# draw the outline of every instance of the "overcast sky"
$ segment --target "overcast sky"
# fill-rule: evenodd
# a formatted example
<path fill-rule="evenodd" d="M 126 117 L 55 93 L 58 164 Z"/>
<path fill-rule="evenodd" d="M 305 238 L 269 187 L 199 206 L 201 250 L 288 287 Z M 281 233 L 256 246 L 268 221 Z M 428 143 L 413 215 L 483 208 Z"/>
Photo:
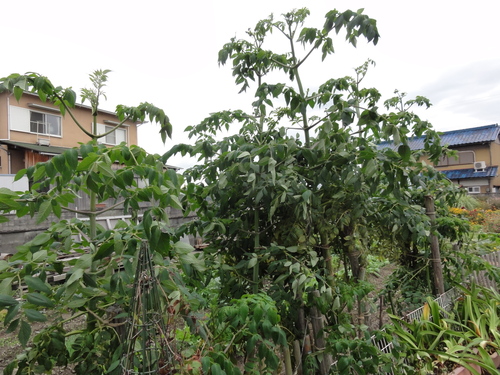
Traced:
<path fill-rule="evenodd" d="M 0 77 L 13 73 L 35 72 L 48 76 L 55 85 L 71 86 L 78 92 L 83 87 L 89 87 L 88 74 L 97 69 L 111 69 L 107 91 L 108 100 L 101 108 L 113 111 L 117 104 L 136 105 L 146 100 L 165 110 L 174 126 L 174 137 L 163 146 L 153 124 L 139 127 L 139 144 L 148 151 L 162 153 L 174 144 L 187 141 L 184 131 L 186 126 L 196 124 L 212 112 L 228 109 L 248 109 L 252 99 L 250 95 L 239 95 L 229 67 L 219 67 L 217 63 L 218 50 L 233 37 L 244 38 L 246 30 L 271 13 L 276 16 L 295 8 L 308 7 L 312 13 L 305 26 L 322 27 L 324 14 L 331 9 L 343 10 L 365 8 L 364 13 L 376 19 L 381 37 L 377 46 L 369 45 L 360 40 L 356 50 L 339 38 L 335 40 L 336 54 L 302 74 L 307 87 L 316 86 L 326 80 L 352 74 L 354 68 L 370 58 L 376 62 L 365 81 L 365 85 L 378 88 L 386 99 L 397 88 L 410 96 L 423 95 L 431 100 L 434 107 L 418 114 L 441 131 L 492 124 L 500 121 L 500 53 L 498 38 L 498 18 L 500 4 L 498 0 L 463 2 L 448 0 L 422 0 L 418 1 L 394 0 L 313 0 L 251 0 L 193 0 L 189 1 L 145 0 L 140 1 L 90 0 L 79 2 L 63 0 L 26 0 L 19 2 L 2 3 L 2 58 L 0 64 Z M 168 162 L 184 168 L 193 162 L 179 157 Z"/>

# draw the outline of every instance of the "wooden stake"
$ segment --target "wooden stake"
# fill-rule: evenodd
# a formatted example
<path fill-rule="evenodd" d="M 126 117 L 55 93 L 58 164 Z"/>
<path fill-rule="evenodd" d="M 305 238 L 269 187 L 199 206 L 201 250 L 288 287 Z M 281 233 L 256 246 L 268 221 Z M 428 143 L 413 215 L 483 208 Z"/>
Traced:
<path fill-rule="evenodd" d="M 434 201 L 433 197 L 428 195 L 429 196 L 425 196 L 425 201 L 426 215 L 430 218 L 431 226 L 431 233 L 429 237 L 432 257 L 431 261 L 434 279 L 434 286 L 438 295 L 445 293 L 444 286 L 444 282 L 440 252 L 438 240 L 437 236 L 433 232 L 436 217 Z"/>

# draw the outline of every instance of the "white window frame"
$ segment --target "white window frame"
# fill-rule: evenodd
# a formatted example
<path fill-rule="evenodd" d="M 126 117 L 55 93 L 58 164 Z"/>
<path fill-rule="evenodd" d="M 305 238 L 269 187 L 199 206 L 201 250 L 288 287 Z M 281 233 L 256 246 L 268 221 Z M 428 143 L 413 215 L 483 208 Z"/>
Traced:
<path fill-rule="evenodd" d="M 30 110 L 30 133 L 50 136 L 54 136 L 61 137 L 62 135 L 62 123 L 61 116 L 46 113 L 37 111 Z M 57 125 L 56 123 L 57 128 L 55 133 L 50 133 L 51 127 L 51 123 L 46 119 L 50 116 L 57 120 Z M 43 121 L 40 122 L 36 121 L 36 122 L 31 120 L 33 114 L 43 115 Z M 34 125 L 36 127 L 36 131 L 33 130 Z M 40 132 L 40 126 L 42 129 Z"/>
<path fill-rule="evenodd" d="M 469 194 L 480 194 L 481 192 L 480 186 L 470 186 L 466 187 Z"/>
<path fill-rule="evenodd" d="M 62 116 L 48 113 L 40 111 L 35 111 L 25 108 L 11 105 L 9 109 L 9 130 L 42 135 L 53 137 L 62 137 L 63 126 L 62 121 Z M 44 131 L 41 132 L 37 131 L 32 131 L 31 124 L 31 113 L 36 113 L 41 114 L 45 119 L 47 115 L 48 116 L 52 116 L 58 120 L 58 133 L 54 134 L 48 133 L 46 130 L 48 129 L 47 122 L 42 122 Z"/>
<path fill-rule="evenodd" d="M 118 145 L 123 142 L 127 142 L 127 132 L 126 128 L 120 127 L 115 130 L 115 131 L 110 133 L 103 137 L 98 138 L 98 142 L 101 143 L 111 145 Z M 111 130 L 115 126 L 110 125 L 98 124 L 97 125 L 98 134 L 103 134 Z M 120 132 L 122 135 L 121 137 L 119 136 Z"/>

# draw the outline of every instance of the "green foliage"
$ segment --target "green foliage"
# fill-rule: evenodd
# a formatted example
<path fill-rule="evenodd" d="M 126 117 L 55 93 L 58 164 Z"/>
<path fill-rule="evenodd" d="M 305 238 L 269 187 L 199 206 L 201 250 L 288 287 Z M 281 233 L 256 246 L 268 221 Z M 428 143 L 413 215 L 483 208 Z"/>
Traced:
<path fill-rule="evenodd" d="M 194 269 L 199 272 L 205 270 L 202 257 L 193 255 L 193 248 L 178 242 L 182 234 L 169 227 L 168 212 L 169 208 L 183 209 L 179 198 L 184 178 L 166 167 L 158 155 L 151 155 L 139 147 L 122 144 L 114 147 L 99 146 L 95 140 L 101 135 L 90 133 L 77 123 L 92 140 L 18 173 L 16 179 L 26 176 L 33 184 L 30 191 L 21 194 L 13 193 L 4 189 L 0 191 L 0 209 L 4 212 L 15 208 L 18 216 L 31 215 L 39 223 L 52 219 L 49 228 L 24 245 L 7 261 L 1 261 L 0 292 L 0 307 L 8 310 L 3 322 L 9 332 L 17 331 L 20 343 L 26 347 L 32 336 L 30 322 L 43 322 L 49 320 L 45 310 L 50 309 L 50 326 L 34 336 L 32 345 L 9 368 L 18 367 L 18 373 L 50 371 L 53 367 L 74 364 L 76 373 L 120 373 L 122 323 L 117 323 L 111 311 L 125 311 L 130 303 L 138 243 L 147 240 L 155 253 L 155 260 L 159 267 L 164 267 L 163 256 L 178 260 L 174 267 Z M 18 100 L 25 91 L 36 93 L 42 100 L 51 102 L 76 121 L 71 112 L 77 98 L 73 90 L 56 87 L 46 78 L 34 73 L 23 75 L 14 74 L 3 79 L 2 86 L 12 91 Z M 136 107 L 117 107 L 117 116 L 121 120 L 143 121 L 147 118 L 160 124 L 163 138 L 171 135 L 171 124 L 163 111 L 146 102 Z M 90 76 L 94 88 L 82 90 L 82 100 L 90 102 L 95 125 L 100 97 L 105 96 L 103 91 L 109 70 L 97 70 Z M 96 217 L 116 208 L 121 208 L 124 214 L 131 215 L 130 222 L 118 222 L 114 229 L 106 229 L 96 224 Z M 66 332 L 62 325 L 64 315 L 69 320 L 87 314 L 86 327 L 79 332 Z M 88 210 L 77 209 L 73 204 L 82 196 L 89 196 L 90 206 Z M 51 283 L 49 279 L 64 272 L 67 277 L 59 284 Z M 72 219 L 60 219 L 63 211 L 75 212 L 79 216 Z M 106 210 L 96 211 L 96 203 L 113 201 Z M 26 285 L 27 289 L 19 288 L 19 284 Z"/>
<path fill-rule="evenodd" d="M 284 325 L 291 335 L 289 339 L 302 339 L 307 335 L 304 318 L 313 307 L 319 307 L 332 327 L 343 319 L 343 312 L 363 300 L 369 290 L 364 282 L 370 248 L 380 256 L 380 248 L 373 245 L 392 242 L 390 257 L 403 259 L 411 267 L 412 251 L 417 251 L 423 267 L 428 267 L 428 236 L 434 230 L 424 208 L 425 195 L 434 195 L 440 212 L 447 212 L 447 207 L 459 197 L 459 190 L 431 167 L 419 161 L 424 154 L 436 161 L 448 150 L 442 147 L 438 133 L 411 111 L 413 107 L 430 107 L 430 102 L 424 97 L 407 98 L 405 93 L 396 91 L 395 96 L 382 103 L 378 89 L 363 87 L 363 81 L 374 61 L 369 60 L 356 69 L 354 77 L 327 77 L 324 83 L 309 90 L 301 77 L 302 68 L 316 52 L 324 59 L 334 52 L 332 33 L 346 32 L 346 40 L 355 47 L 360 38 L 376 44 L 379 37 L 375 21 L 359 12 L 333 10 L 326 14 L 323 28 L 305 27 L 308 9 L 297 9 L 276 19 L 272 16 L 260 21 L 247 32 L 247 39 L 231 39 L 219 52 L 219 64 L 231 64 L 232 73 L 241 91 L 247 91 L 255 82 L 254 112 L 224 111 L 213 113 L 198 124 L 185 129 L 195 144 L 176 145 L 163 156 L 165 163 L 173 154 L 190 155 L 202 162 L 185 172 L 186 192 L 182 202 L 188 210 L 195 212 L 200 219 L 185 226 L 186 231 L 203 237 L 209 245 L 203 250 L 210 269 L 218 274 L 221 284 L 220 300 L 228 302 L 261 289 L 274 299 Z M 338 254 L 350 278 L 346 284 L 339 282 L 332 260 L 332 254 Z M 284 53 L 267 49 L 268 39 L 274 31 L 283 38 Z M 407 143 L 411 136 L 425 136 L 424 150 L 412 151 Z M 221 139 L 220 132 L 238 126 L 237 133 Z M 302 371 L 314 370 L 315 360 L 312 356 Z M 393 141 L 396 149 L 376 146 L 384 141 Z M 320 291 L 320 302 L 311 297 L 314 291 Z M 464 234 L 461 226 L 454 234 L 457 239 Z"/>
<path fill-rule="evenodd" d="M 286 334 L 280 326 L 280 316 L 273 300 L 263 293 L 254 295 L 244 295 L 239 299 L 230 301 L 227 306 L 223 306 L 212 311 L 212 317 L 209 327 L 211 331 L 217 333 L 214 351 L 218 356 L 222 353 L 233 359 L 239 356 L 244 357 L 245 373 L 274 373 L 280 365 L 280 360 L 277 354 L 278 347 L 287 345 Z M 215 361 L 214 355 L 209 354 L 210 360 Z"/>
<path fill-rule="evenodd" d="M 424 306 L 421 318 L 413 321 L 408 322 L 395 316 L 391 316 L 393 325 L 388 327 L 390 333 L 396 336 L 400 344 L 410 354 L 408 358 L 417 370 L 428 373 L 447 373 L 451 363 L 465 367 L 473 373 L 479 374 L 471 365 L 477 365 L 491 373 L 499 373 L 488 354 L 498 350 L 499 346 L 498 335 L 498 294 L 486 289 L 473 287 L 472 291 L 462 288 L 463 298 L 460 298 L 452 312 L 448 312 L 441 308 L 436 301 L 428 299 Z"/>
<path fill-rule="evenodd" d="M 332 370 L 340 374 L 372 374 L 390 372 L 393 367 L 393 359 L 392 354 L 381 353 L 371 340 L 372 333 L 365 328 L 360 336 L 358 331 L 352 324 L 344 324 L 339 327 L 339 335 L 330 335 L 328 338 L 328 344 L 329 350 L 338 360 L 332 365 Z M 393 339 L 385 333 L 381 332 L 375 334 L 378 340 L 386 339 L 389 343 Z"/>

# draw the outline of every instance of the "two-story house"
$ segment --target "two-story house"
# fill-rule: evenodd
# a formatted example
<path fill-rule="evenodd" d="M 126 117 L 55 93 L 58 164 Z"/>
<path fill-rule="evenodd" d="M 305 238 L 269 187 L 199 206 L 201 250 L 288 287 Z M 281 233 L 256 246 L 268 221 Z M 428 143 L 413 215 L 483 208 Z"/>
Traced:
<path fill-rule="evenodd" d="M 7 187 L 14 190 L 24 190 L 28 188 L 21 182 L 13 185 L 13 176 L 20 170 L 47 160 L 53 156 L 62 153 L 66 149 L 78 146 L 80 142 L 84 143 L 89 141 L 89 137 L 80 130 L 73 119 L 67 114 L 63 117 L 58 108 L 51 104 L 40 100 L 37 95 L 26 92 L 18 102 L 10 92 L 6 91 L 0 93 L 0 187 Z M 128 145 L 137 144 L 137 122 L 128 121 L 113 132 L 98 141 L 110 145 L 115 145 L 125 141 Z M 98 133 L 103 134 L 119 123 L 115 113 L 101 110 L 97 115 Z M 78 105 L 72 111 L 78 122 L 90 132 L 92 131 L 92 115 L 90 106 Z"/>
<path fill-rule="evenodd" d="M 435 167 L 438 170 L 445 174 L 447 178 L 466 189 L 470 194 L 489 193 L 496 193 L 500 192 L 500 178 L 498 175 L 498 167 L 500 163 L 500 128 L 498 124 L 484 126 L 450 131 L 442 133 L 441 138 L 441 143 L 457 153 L 457 157 L 443 157 Z M 414 137 L 409 141 L 409 145 L 412 150 L 418 150 L 424 148 L 424 137 Z M 381 147 L 391 147 L 395 149 L 398 148 L 388 141 L 380 144 Z"/>

